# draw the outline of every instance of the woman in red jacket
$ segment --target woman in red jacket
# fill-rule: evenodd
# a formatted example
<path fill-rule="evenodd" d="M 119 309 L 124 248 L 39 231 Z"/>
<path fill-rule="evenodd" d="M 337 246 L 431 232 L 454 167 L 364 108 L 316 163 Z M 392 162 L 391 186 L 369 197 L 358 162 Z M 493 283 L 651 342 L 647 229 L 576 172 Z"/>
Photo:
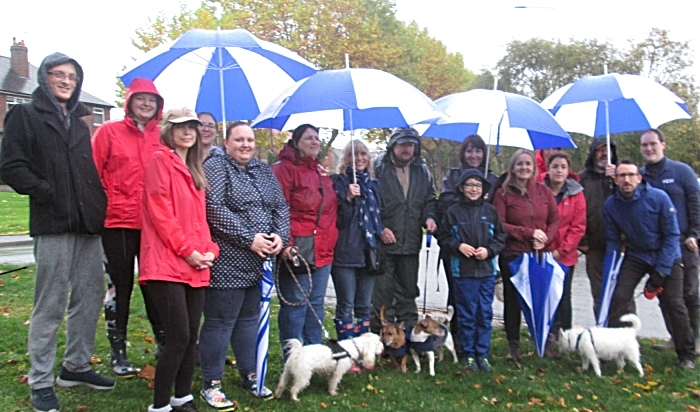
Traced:
<path fill-rule="evenodd" d="M 170 110 L 165 116 L 166 123 L 161 132 L 161 142 L 168 147 L 153 154 L 144 173 L 143 226 L 141 242 L 139 284 L 144 284 L 155 299 L 157 309 L 165 328 L 167 343 L 158 361 L 154 385 L 154 404 L 148 407 L 148 412 L 167 412 L 174 408 L 180 411 L 195 411 L 191 389 L 195 363 L 195 348 L 204 299 L 205 287 L 209 285 L 211 267 L 214 259 L 218 256 L 219 248 L 212 240 L 206 219 L 205 196 L 206 181 L 201 164 L 201 143 L 198 129 L 199 121 L 191 109 Z M 174 383 L 175 397 L 169 397 Z"/>
<path fill-rule="evenodd" d="M 291 259 L 290 248 L 300 243 L 300 237 L 314 237 L 313 249 L 315 270 L 312 271 L 310 280 L 308 275 L 295 275 L 303 291 L 299 287 L 283 265 L 279 275 L 278 290 L 287 301 L 282 300 L 278 319 L 280 339 L 283 346 L 288 339 L 297 339 L 305 345 L 322 343 L 322 328 L 319 322 L 324 320 L 324 300 L 338 234 L 336 223 L 338 206 L 332 180 L 324 168 L 319 163 L 320 143 L 317 127 L 306 124 L 295 129 L 290 140 L 278 156 L 279 161 L 272 166 L 290 209 L 290 245 L 282 251 L 283 259 Z M 302 294 L 308 294 L 310 306 L 306 303 Z M 288 304 L 301 303 L 300 307 Z M 309 293 L 309 281 L 313 287 Z"/>
<path fill-rule="evenodd" d="M 507 360 L 520 362 L 520 338 L 521 310 L 518 298 L 518 293 L 510 279 L 512 275 L 509 264 L 523 253 L 528 253 L 537 250 L 550 251 L 559 227 L 559 216 L 555 199 L 550 189 L 544 185 L 536 182 L 537 170 L 535 155 L 529 151 L 520 148 L 510 160 L 505 181 L 494 197 L 494 204 L 507 234 L 506 245 L 499 258 L 499 265 L 504 283 L 504 320 L 508 344 Z"/>
<path fill-rule="evenodd" d="M 574 267 L 578 260 L 578 245 L 586 231 L 586 206 L 583 188 L 579 183 L 579 176 L 571 171 L 571 161 L 568 155 L 564 153 L 554 153 L 548 159 L 548 172 L 543 182 L 553 191 L 560 216 L 560 225 L 556 236 L 551 246 L 555 260 L 567 268 L 563 294 L 550 336 L 545 356 L 551 356 L 553 352 L 551 343 L 557 335 L 559 329 L 571 329 L 572 323 L 571 289 Z"/>
<path fill-rule="evenodd" d="M 93 158 L 108 200 L 107 213 L 102 238 L 108 282 L 108 288 L 105 298 L 105 316 L 111 349 L 111 366 L 114 373 L 122 377 L 134 377 L 138 372 L 128 361 L 126 353 L 126 336 L 134 278 L 134 265 L 139 253 L 142 224 L 143 176 L 144 170 L 152 155 L 163 147 L 160 142 L 160 127 L 158 123 L 162 114 L 163 100 L 152 81 L 144 78 L 136 78 L 130 83 L 125 96 L 125 117 L 120 120 L 107 122 L 98 128 L 92 140 Z M 146 287 L 141 287 L 146 311 L 158 344 L 156 356 L 160 355 L 164 341 L 164 332 L 153 301 Z"/>

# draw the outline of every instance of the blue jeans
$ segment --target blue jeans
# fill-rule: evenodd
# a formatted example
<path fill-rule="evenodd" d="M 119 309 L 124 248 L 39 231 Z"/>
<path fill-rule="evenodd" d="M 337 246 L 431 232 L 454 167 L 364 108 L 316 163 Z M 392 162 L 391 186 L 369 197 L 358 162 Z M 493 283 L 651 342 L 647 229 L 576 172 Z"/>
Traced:
<path fill-rule="evenodd" d="M 302 303 L 298 306 L 289 305 L 280 299 L 281 305 L 278 318 L 280 340 L 283 346 L 288 339 L 298 339 L 304 345 L 321 343 L 323 338 L 321 326 L 314 315 L 314 310 L 320 321 L 324 321 L 324 300 L 331 268 L 330 264 L 316 269 L 312 274 L 313 289 L 309 292 L 309 275 L 295 275 L 303 290 L 299 289 L 291 274 L 285 273 L 280 273 L 278 288 L 285 299 L 292 304 Z M 302 294 L 307 294 L 311 307 L 306 302 Z"/>
<path fill-rule="evenodd" d="M 337 299 L 336 314 L 336 319 L 347 319 L 353 317 L 353 310 L 355 318 L 361 318 L 370 316 L 371 310 L 371 303 L 375 280 L 375 276 L 368 275 L 365 268 L 358 268 L 333 266 L 331 274 L 334 284 Z"/>
<path fill-rule="evenodd" d="M 479 278 L 453 277 L 452 282 L 454 289 L 454 296 L 456 307 L 460 341 L 465 358 L 471 357 L 488 358 L 492 331 L 492 305 L 494 293 L 495 280 L 494 276 Z"/>
<path fill-rule="evenodd" d="M 204 321 L 201 329 L 199 341 L 201 373 L 205 386 L 214 380 L 222 380 L 224 369 L 229 342 L 232 347 L 239 373 L 243 379 L 256 370 L 257 326 L 260 312 L 261 294 L 259 285 L 255 285 L 244 289 L 206 289 L 204 308 Z"/>

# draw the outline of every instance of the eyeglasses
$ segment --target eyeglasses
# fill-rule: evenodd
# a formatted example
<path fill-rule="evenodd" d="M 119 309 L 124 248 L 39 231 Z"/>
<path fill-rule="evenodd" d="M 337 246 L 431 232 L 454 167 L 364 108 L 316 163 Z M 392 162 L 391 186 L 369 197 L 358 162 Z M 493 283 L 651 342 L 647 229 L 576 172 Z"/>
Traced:
<path fill-rule="evenodd" d="M 483 185 L 481 184 L 476 184 L 466 183 L 462 186 L 465 188 L 470 189 L 482 189 Z"/>
<path fill-rule="evenodd" d="M 640 174 L 636 173 L 619 173 L 621 174 L 616 174 L 616 177 L 623 179 L 630 178 L 632 178 Z"/>
<path fill-rule="evenodd" d="M 48 74 L 53 76 L 58 79 L 61 80 L 67 79 L 73 82 L 77 82 L 80 78 L 75 74 L 67 74 L 63 72 L 57 71 L 59 72 L 53 71 L 49 71 Z"/>
<path fill-rule="evenodd" d="M 208 123 L 204 123 L 200 126 L 203 128 L 212 129 L 212 130 L 216 130 L 217 127 L 216 124 Z"/>

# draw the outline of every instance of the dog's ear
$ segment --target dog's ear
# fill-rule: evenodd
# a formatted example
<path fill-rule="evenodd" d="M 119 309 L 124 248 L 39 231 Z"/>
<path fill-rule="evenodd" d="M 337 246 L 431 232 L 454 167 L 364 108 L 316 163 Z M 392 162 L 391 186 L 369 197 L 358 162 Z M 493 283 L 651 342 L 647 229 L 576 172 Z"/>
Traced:
<path fill-rule="evenodd" d="M 383 324 L 387 323 L 386 316 L 385 317 L 386 308 L 386 304 L 383 304 L 380 310 L 380 319 Z"/>
<path fill-rule="evenodd" d="M 403 328 L 404 326 L 404 321 L 403 321 L 399 323 L 398 326 L 399 328 Z"/>

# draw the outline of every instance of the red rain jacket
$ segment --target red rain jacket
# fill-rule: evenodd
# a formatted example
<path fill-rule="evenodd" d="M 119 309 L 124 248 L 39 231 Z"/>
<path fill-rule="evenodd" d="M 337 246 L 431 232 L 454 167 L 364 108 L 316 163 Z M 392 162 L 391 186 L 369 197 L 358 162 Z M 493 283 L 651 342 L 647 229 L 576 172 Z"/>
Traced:
<path fill-rule="evenodd" d="M 540 229 L 546 234 L 548 241 L 545 246 L 545 251 L 552 251 L 552 243 L 555 239 L 560 223 L 560 219 L 555 198 L 550 189 L 543 184 L 532 181 L 527 188 L 526 195 L 506 191 L 503 187 L 498 189 L 495 195 L 493 204 L 496 208 L 507 235 L 505 251 L 518 255 L 522 253 L 534 251 L 532 244 L 532 236 L 535 229 Z"/>
<path fill-rule="evenodd" d="M 586 231 L 586 203 L 583 188 L 579 183 L 579 176 L 571 171 L 566 182 L 567 187 L 567 191 L 562 200 L 557 207 L 559 212 L 560 219 L 560 223 L 556 237 L 551 246 L 552 251 L 556 250 L 561 256 L 557 261 L 566 266 L 574 266 L 578 261 L 578 246 Z"/>
<path fill-rule="evenodd" d="M 205 191 L 197 189 L 186 165 L 174 151 L 164 148 L 153 155 L 144 172 L 143 215 L 143 225 L 140 249 L 139 283 L 155 280 L 186 283 L 193 287 L 204 287 L 209 285 L 210 277 L 210 269 L 199 270 L 189 265 L 185 259 L 195 250 L 201 253 L 212 252 L 218 257 L 220 248 L 212 240 L 206 218 Z"/>
<path fill-rule="evenodd" d="M 279 182 L 286 200 L 290 207 L 290 219 L 291 233 L 289 246 L 294 246 L 294 236 L 309 236 L 313 234 L 322 200 L 323 198 L 323 207 L 316 234 L 315 247 L 315 259 L 317 268 L 333 263 L 334 250 L 338 235 L 338 230 L 336 226 L 338 204 L 332 181 L 329 175 L 323 167 L 319 165 L 318 160 L 310 157 L 297 158 L 290 140 L 278 156 L 279 161 L 271 166 Z M 323 197 L 319 188 L 323 189 Z"/>
<path fill-rule="evenodd" d="M 97 129 L 92 140 L 93 158 L 108 200 L 105 228 L 119 228 L 142 229 L 142 213 L 143 172 L 151 156 L 162 147 L 159 137 L 161 128 L 158 124 L 163 110 L 163 100 L 151 80 L 136 78 L 131 83 L 125 97 L 125 119 L 107 122 Z M 129 102 L 133 95 L 142 92 L 152 93 L 157 96 L 157 106 L 156 117 L 147 124 L 143 132 L 136 126 L 128 111 Z"/>

